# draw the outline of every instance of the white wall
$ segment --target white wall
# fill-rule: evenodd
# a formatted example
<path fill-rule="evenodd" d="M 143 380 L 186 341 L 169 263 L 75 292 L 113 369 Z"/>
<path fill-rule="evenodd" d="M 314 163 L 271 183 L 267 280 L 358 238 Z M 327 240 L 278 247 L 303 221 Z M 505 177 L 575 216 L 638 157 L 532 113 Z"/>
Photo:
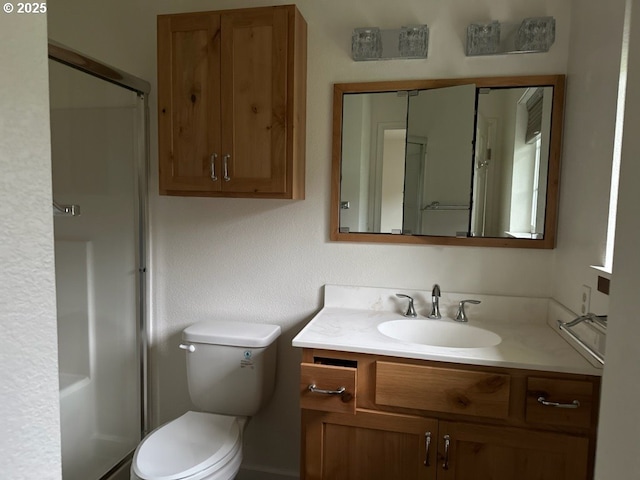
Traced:
<path fill-rule="evenodd" d="M 290 346 L 291 339 L 321 306 L 322 284 L 333 283 L 411 288 L 430 288 L 437 281 L 443 290 L 514 295 L 550 296 L 555 252 L 549 251 L 422 246 L 369 245 L 328 242 L 331 147 L 332 82 L 472 76 L 565 73 L 567 61 L 570 23 L 570 0 L 517 0 L 447 1 L 405 0 L 400 4 L 383 0 L 299 0 L 298 6 L 309 24 L 309 64 L 308 69 L 306 201 L 280 201 L 162 197 L 157 195 L 157 145 L 155 98 L 151 97 L 151 204 L 154 272 L 153 320 L 155 332 L 152 357 L 153 403 L 157 421 L 166 421 L 191 407 L 186 390 L 184 353 L 177 349 L 182 328 L 205 317 L 279 323 L 285 331 L 280 341 L 277 392 L 271 404 L 249 424 L 245 441 L 245 464 L 277 471 L 297 473 L 299 452 L 298 378 L 300 353 Z M 160 13 L 290 3 L 270 0 L 186 0 L 179 2 L 145 0 L 92 3 L 76 0 L 50 0 L 50 37 L 152 81 L 155 90 L 155 14 Z M 471 21 L 511 20 L 540 15 L 554 15 L 557 23 L 557 40 L 548 54 L 466 58 L 464 54 L 465 27 Z M 382 62 L 353 62 L 350 57 L 351 29 L 369 24 L 391 29 L 409 23 L 429 23 L 431 35 L 428 60 L 398 60 Z"/>
<path fill-rule="evenodd" d="M 49 479 L 61 479 L 58 394 L 56 326 L 50 165 L 46 35 L 46 19 L 44 15 L 24 15 L 0 13 L 0 133 L 0 219 L 0 339 L 0 427 L 1 477 L 14 480 Z"/>
<path fill-rule="evenodd" d="M 599 314 L 606 313 L 608 302 L 606 297 L 596 291 L 597 272 L 588 266 L 603 265 L 605 248 L 609 201 L 609 191 L 614 142 L 614 133 L 624 14 L 624 0 L 616 0 L 605 3 L 599 0 L 573 0 L 571 35 L 567 76 L 561 179 L 559 221 L 554 297 L 562 303 L 576 312 L 580 311 L 581 286 L 586 284 L 592 287 L 592 310 Z"/>
<path fill-rule="evenodd" d="M 640 402 L 640 363 L 638 359 L 638 346 L 640 342 L 640 323 L 638 319 L 638 294 L 640 283 L 640 256 L 637 249 L 640 244 L 640 217 L 638 213 L 640 194 L 637 183 L 640 178 L 640 140 L 638 133 L 640 126 L 640 93 L 637 88 L 630 88 L 627 92 L 622 150 L 621 170 L 614 264 L 614 277 L 611 289 L 610 324 L 607 341 L 607 356 L 603 382 L 603 391 L 596 463 L 596 478 L 600 480 L 640 478 L 640 457 L 638 453 L 638 433 L 640 429 L 640 412 L 637 407 Z M 635 86 L 640 80 L 640 6 L 636 1 L 632 10 L 629 55 L 628 85 Z"/>

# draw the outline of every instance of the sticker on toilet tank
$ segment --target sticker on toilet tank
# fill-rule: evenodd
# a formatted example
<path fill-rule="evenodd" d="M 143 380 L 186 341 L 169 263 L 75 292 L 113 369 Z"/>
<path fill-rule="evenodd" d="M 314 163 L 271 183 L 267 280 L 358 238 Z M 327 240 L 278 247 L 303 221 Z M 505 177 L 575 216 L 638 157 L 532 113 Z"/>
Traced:
<path fill-rule="evenodd" d="M 254 367 L 254 363 L 252 359 L 252 351 L 250 350 L 245 350 L 243 354 L 243 358 L 241 361 L 241 365 L 240 363 L 241 368 L 249 368 L 253 369 Z"/>

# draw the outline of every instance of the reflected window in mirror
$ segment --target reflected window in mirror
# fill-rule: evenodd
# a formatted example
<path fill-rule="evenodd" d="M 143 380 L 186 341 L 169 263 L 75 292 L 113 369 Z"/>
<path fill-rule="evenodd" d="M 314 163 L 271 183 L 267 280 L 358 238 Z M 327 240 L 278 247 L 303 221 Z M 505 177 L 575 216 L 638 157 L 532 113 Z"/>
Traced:
<path fill-rule="evenodd" d="M 478 90 L 473 197 L 473 208 L 471 216 L 471 235 L 485 237 L 507 237 L 533 239 L 544 238 L 544 224 L 551 125 L 552 87 L 535 87 L 518 88 L 486 88 Z"/>

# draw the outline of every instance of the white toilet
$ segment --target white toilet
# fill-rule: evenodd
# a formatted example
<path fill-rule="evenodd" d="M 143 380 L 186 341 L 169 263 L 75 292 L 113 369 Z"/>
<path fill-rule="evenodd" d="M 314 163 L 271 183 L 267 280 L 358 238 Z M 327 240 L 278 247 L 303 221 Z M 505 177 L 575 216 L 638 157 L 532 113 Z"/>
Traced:
<path fill-rule="evenodd" d="M 190 326 L 183 331 L 181 348 L 187 352 L 187 373 L 189 393 L 192 401 L 199 411 L 190 411 L 178 418 L 158 428 L 144 438 L 137 448 L 132 462 L 131 480 L 231 480 L 237 475 L 242 459 L 242 433 L 248 418 L 258 412 L 272 394 L 275 381 L 276 351 L 276 341 L 281 331 L 280 326 L 239 322 L 205 321 Z"/>

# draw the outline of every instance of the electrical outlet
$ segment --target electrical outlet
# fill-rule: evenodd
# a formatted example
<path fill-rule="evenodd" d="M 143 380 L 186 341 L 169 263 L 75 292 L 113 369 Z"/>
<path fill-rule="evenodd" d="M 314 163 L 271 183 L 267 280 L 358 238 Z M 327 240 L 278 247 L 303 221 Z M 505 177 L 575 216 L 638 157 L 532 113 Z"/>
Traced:
<path fill-rule="evenodd" d="M 582 285 L 581 292 L 581 314 L 585 314 L 590 312 L 591 289 L 592 288 L 586 285 Z"/>

